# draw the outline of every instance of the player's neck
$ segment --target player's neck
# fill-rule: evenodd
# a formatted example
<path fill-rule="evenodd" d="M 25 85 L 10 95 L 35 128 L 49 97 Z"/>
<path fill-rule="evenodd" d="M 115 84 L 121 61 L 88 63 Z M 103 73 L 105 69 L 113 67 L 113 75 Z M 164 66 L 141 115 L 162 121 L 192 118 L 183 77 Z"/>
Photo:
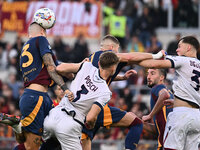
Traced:
<path fill-rule="evenodd" d="M 190 57 L 197 58 L 197 54 L 195 52 L 191 51 L 190 51 L 184 55 L 187 57 Z"/>
<path fill-rule="evenodd" d="M 101 78 L 105 80 L 106 80 L 110 77 L 110 73 L 108 71 L 101 69 L 100 68 L 99 73 Z"/>

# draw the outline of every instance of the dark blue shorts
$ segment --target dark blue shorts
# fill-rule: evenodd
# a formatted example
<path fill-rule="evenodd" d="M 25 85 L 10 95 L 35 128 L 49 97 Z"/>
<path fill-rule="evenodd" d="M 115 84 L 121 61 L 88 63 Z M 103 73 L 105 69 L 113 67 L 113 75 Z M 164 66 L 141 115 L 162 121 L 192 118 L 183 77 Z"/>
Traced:
<path fill-rule="evenodd" d="M 97 119 L 95 126 L 92 130 L 89 130 L 85 128 L 83 128 L 82 133 L 83 133 L 82 135 L 82 139 L 84 139 L 88 137 L 88 135 L 91 140 L 92 140 L 95 135 L 97 131 L 100 127 L 104 127 L 109 128 L 113 123 L 117 123 L 118 122 L 124 117 L 127 112 L 119 109 L 119 108 L 108 106 L 110 105 L 106 105 L 100 112 Z"/>
<path fill-rule="evenodd" d="M 21 120 L 22 125 L 24 130 L 41 136 L 43 132 L 43 125 L 44 119 L 52 108 L 53 107 L 53 103 L 51 99 L 48 95 L 47 93 L 37 91 L 29 89 L 25 89 L 24 93 L 21 98 L 19 103 L 20 111 L 22 115 Z"/>

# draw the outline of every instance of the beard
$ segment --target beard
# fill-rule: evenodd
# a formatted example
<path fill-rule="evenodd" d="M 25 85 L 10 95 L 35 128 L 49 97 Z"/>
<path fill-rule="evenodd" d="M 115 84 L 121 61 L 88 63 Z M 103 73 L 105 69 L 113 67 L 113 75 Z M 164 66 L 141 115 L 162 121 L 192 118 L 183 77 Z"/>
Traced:
<path fill-rule="evenodd" d="M 153 82 L 149 82 L 148 80 L 147 85 L 150 89 L 151 88 L 155 85 Z"/>

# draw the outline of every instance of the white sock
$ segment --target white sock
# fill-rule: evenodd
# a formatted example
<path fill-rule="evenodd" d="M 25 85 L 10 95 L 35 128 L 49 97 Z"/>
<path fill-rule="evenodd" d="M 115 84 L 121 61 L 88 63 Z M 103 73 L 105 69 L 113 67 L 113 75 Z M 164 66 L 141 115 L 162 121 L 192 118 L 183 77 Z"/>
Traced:
<path fill-rule="evenodd" d="M 19 134 L 22 133 L 22 129 L 21 122 L 19 124 L 15 125 L 12 126 L 12 128 L 15 132 Z"/>

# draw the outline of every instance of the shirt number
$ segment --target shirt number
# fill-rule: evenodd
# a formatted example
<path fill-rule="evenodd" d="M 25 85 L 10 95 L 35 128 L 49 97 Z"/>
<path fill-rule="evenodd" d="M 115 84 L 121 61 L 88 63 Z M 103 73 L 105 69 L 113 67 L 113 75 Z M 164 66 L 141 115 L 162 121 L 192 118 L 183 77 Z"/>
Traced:
<path fill-rule="evenodd" d="M 77 91 L 76 95 L 77 95 L 75 99 L 72 101 L 74 102 L 78 101 L 80 98 L 81 94 L 87 94 L 88 92 L 88 91 L 84 85 L 82 85 L 81 88 L 81 90 Z"/>
<path fill-rule="evenodd" d="M 200 86 L 199 83 L 200 72 L 196 70 L 192 70 L 194 71 L 191 73 L 195 74 L 195 75 L 191 77 L 191 80 L 197 83 L 196 87 L 192 87 L 197 91 L 199 91 Z"/>
<path fill-rule="evenodd" d="M 24 68 L 27 67 L 31 65 L 33 61 L 33 57 L 31 53 L 27 51 L 29 47 L 29 44 L 27 44 L 23 47 L 23 51 L 21 56 L 24 57 L 22 56 L 27 56 L 28 57 L 28 61 L 22 64 L 23 69 Z"/>

